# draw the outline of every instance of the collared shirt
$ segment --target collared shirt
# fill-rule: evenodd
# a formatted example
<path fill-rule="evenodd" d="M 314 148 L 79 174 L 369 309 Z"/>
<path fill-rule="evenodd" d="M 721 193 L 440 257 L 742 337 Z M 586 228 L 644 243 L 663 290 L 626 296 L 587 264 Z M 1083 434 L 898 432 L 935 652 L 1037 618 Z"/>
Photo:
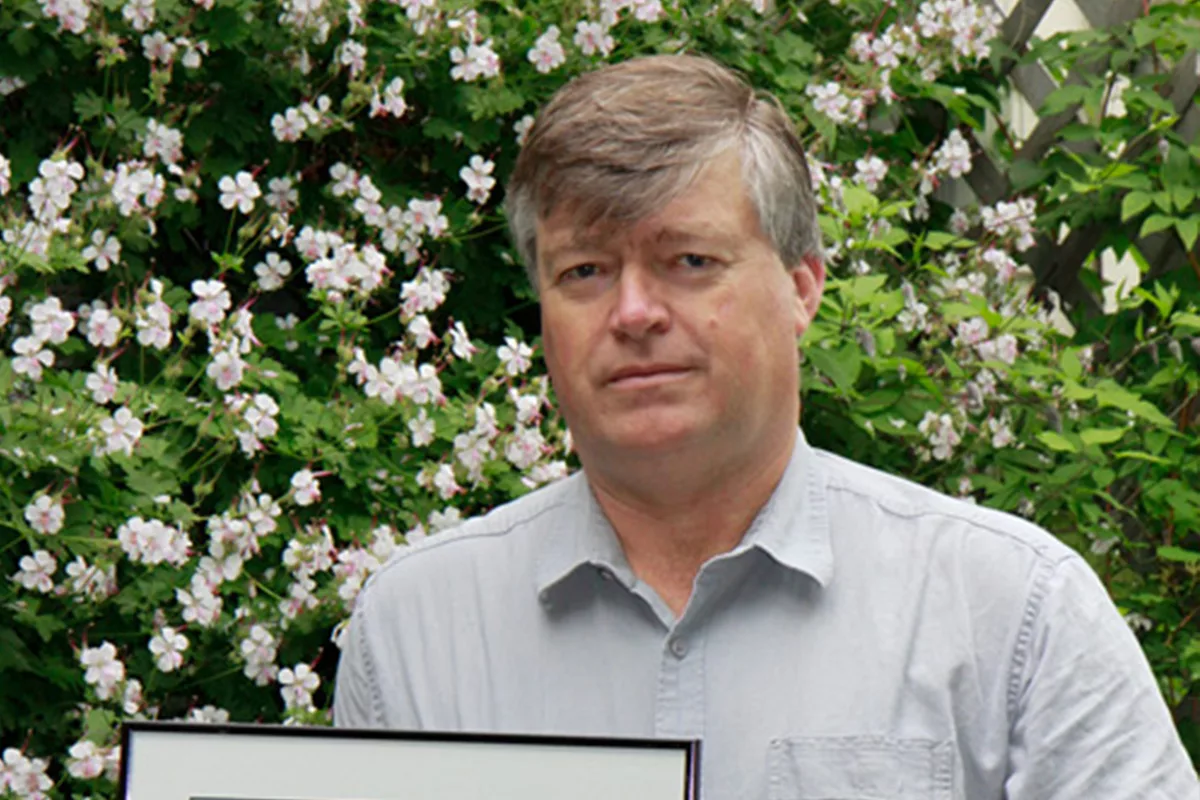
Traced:
<path fill-rule="evenodd" d="M 895 798 L 1191 800 L 1200 796 L 1196 778 L 1139 645 L 1093 572 L 1075 552 L 1027 521 L 966 503 L 809 447 L 801 435 L 785 474 L 738 547 L 707 562 L 697 575 L 688 605 L 679 618 L 631 569 L 583 474 L 577 474 L 401 552 L 370 580 L 358 601 L 345 641 L 335 694 L 335 721 L 340 726 L 702 739 L 701 792 L 704 800 L 791 800 Z"/>

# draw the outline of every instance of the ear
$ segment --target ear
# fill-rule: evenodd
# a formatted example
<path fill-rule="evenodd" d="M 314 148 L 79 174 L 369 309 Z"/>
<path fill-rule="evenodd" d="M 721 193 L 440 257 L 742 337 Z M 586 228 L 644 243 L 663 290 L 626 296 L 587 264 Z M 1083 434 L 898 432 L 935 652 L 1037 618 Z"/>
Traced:
<path fill-rule="evenodd" d="M 802 258 L 800 263 L 790 270 L 795 289 L 796 321 L 796 337 L 802 336 L 815 318 L 821 303 L 825 282 L 826 272 L 824 262 L 817 255 L 807 255 Z"/>

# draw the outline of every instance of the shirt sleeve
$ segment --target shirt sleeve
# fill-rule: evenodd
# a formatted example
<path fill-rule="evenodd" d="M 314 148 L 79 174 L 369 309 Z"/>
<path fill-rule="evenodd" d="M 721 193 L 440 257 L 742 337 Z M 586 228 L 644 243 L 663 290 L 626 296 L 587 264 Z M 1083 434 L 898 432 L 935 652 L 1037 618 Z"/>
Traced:
<path fill-rule="evenodd" d="M 1096 576 L 1084 560 L 1074 555 L 1048 567 L 1048 574 L 1033 590 L 1016 650 L 1009 695 L 1010 715 L 1010 759 L 1006 790 L 1007 800 L 1200 800 L 1200 785 L 1140 645 Z"/>
<path fill-rule="evenodd" d="M 378 704 L 375 699 L 378 694 L 370 652 L 365 639 L 365 626 L 362 617 L 363 608 L 361 602 L 352 616 L 343 637 L 342 647 L 337 668 L 333 701 L 334 725 L 338 727 L 355 728 L 383 727 Z M 360 601 L 366 599 L 361 592 Z"/>

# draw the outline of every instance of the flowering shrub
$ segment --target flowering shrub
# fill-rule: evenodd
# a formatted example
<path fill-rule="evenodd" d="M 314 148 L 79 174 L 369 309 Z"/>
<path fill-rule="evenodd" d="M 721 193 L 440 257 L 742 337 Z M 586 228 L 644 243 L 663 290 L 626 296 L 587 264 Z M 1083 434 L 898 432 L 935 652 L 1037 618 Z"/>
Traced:
<path fill-rule="evenodd" d="M 131 717 L 326 723 L 338 638 L 363 582 L 399 547 L 567 473 L 571 446 L 536 360 L 532 295 L 502 231 L 498 189 L 539 104 L 574 73 L 638 53 L 689 49 L 712 53 L 778 94 L 809 142 L 833 276 L 821 315 L 805 341 L 806 426 L 817 443 L 966 497 L 1030 516 L 1091 556 L 1142 639 L 1195 754 L 1198 739 L 1184 712 L 1200 690 L 1200 640 L 1191 624 L 1200 593 L 1200 455 L 1196 432 L 1200 327 L 1194 276 L 1168 276 L 1070 337 L 1055 328 L 1021 262 L 1038 232 L 1116 212 L 1130 188 L 1154 196 L 1157 181 L 1200 188 L 1195 145 L 1166 132 L 1172 119 L 1151 90 L 1125 89 L 1125 117 L 1078 126 L 1094 138 L 1158 136 L 1132 187 L 1114 146 L 1082 160 L 1090 203 L 1063 189 L 1071 171 L 991 206 L 954 209 L 937 199 L 937 187 L 973 169 L 968 129 L 981 130 L 1003 91 L 985 75 L 1000 20 L 988 4 L 953 0 L 898 5 L 876 0 L 771 5 L 760 0 L 540 2 L 489 10 L 450 0 L 13 0 L 0 11 L 0 362 L 4 520 L 0 527 L 0 797 L 113 796 L 118 720 Z M 1164 8 L 1147 19 L 1163 60 L 1185 47 Z M 1186 229 L 1191 207 L 1181 201 L 1167 212 Z M 1094 43 L 1082 39 L 1057 49 L 1068 59 Z M 933 105 L 951 120 L 938 126 L 921 113 Z"/>

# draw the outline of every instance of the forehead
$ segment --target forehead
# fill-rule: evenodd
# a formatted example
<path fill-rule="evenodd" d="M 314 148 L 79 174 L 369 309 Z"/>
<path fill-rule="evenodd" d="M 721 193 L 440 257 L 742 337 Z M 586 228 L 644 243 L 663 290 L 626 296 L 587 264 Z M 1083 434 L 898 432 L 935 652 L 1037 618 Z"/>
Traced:
<path fill-rule="evenodd" d="M 563 203 L 548 215 L 537 219 L 537 246 L 540 261 L 566 249 L 600 249 L 633 238 L 644 244 L 681 238 L 748 237 L 759 233 L 758 219 L 743 182 L 740 157 L 729 151 L 705 164 L 681 190 L 644 214 L 630 219 L 601 216 L 599 220 L 589 218 L 585 203 Z"/>

